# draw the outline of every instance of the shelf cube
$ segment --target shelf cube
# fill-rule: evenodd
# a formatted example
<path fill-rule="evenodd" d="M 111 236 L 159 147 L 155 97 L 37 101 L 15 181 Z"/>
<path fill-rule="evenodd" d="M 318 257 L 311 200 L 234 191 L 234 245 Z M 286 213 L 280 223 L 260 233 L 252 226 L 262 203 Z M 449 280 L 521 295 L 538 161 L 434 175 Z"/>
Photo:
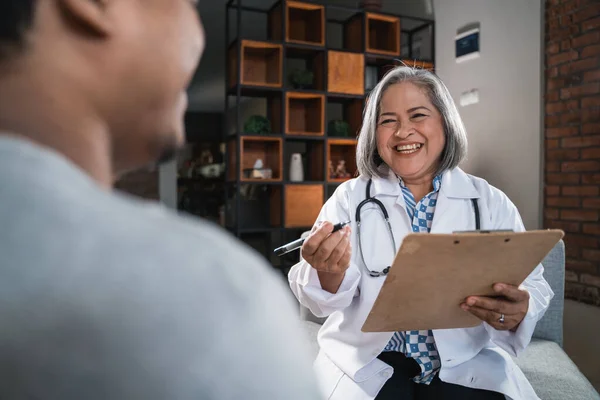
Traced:
<path fill-rule="evenodd" d="M 290 178 L 290 169 L 291 155 L 295 153 L 300 153 L 303 159 L 304 175 L 304 181 L 325 181 L 325 171 L 324 167 L 325 163 L 325 148 L 323 140 L 313 140 L 297 139 L 293 139 L 286 139 L 284 149 L 284 164 L 285 178 L 289 180 Z"/>
<path fill-rule="evenodd" d="M 238 80 L 238 61 L 237 46 L 235 42 L 229 49 L 229 62 L 228 69 L 230 88 L 237 84 L 268 87 L 282 87 L 283 53 L 283 45 L 249 40 L 241 40 L 241 78 Z"/>
<path fill-rule="evenodd" d="M 325 50 L 317 50 L 300 47 L 289 46 L 286 50 L 286 69 L 289 75 L 286 77 L 287 81 L 287 86 L 296 89 L 309 89 L 321 91 L 325 90 Z M 291 76 L 296 70 L 303 71 L 310 71 L 313 75 L 313 81 L 312 85 L 305 87 L 295 87 L 291 81 Z"/>
<path fill-rule="evenodd" d="M 344 26 L 344 47 L 349 50 L 363 52 L 381 54 L 392 56 L 400 56 L 400 18 L 368 12 L 365 14 L 358 14 L 348 20 Z"/>
<path fill-rule="evenodd" d="M 315 94 L 295 92 L 286 92 L 286 110 L 285 133 L 292 135 L 305 135 L 320 136 L 324 135 L 325 129 L 324 117 L 325 103 L 325 96 L 320 94 Z"/>
<path fill-rule="evenodd" d="M 282 180 L 282 138 L 272 137 L 250 136 L 243 136 L 239 138 L 241 151 L 240 158 L 240 169 L 236 171 L 236 139 L 231 139 L 228 143 L 228 180 L 232 181 L 236 179 L 236 172 L 239 174 L 240 180 L 244 182 L 278 182 Z M 259 159 L 263 161 L 263 168 L 260 170 L 254 170 L 255 163 Z"/>
<path fill-rule="evenodd" d="M 364 54 L 336 51 L 328 51 L 328 91 L 336 93 L 358 95 L 364 95 Z"/>
<path fill-rule="evenodd" d="M 305 184 L 290 184 L 285 186 L 285 221 L 284 228 L 291 228 L 304 227 L 308 228 L 312 227 L 318 216 L 323 205 L 324 199 L 324 188 L 323 184 L 317 184 L 313 185 Z"/>
<path fill-rule="evenodd" d="M 325 45 L 325 11 L 324 6 L 320 5 L 295 1 L 288 1 L 282 0 L 270 12 L 268 17 L 269 33 L 270 38 L 274 40 L 283 40 L 282 35 L 282 5 L 285 9 L 286 26 L 285 39 L 286 42 L 321 46 Z"/>
<path fill-rule="evenodd" d="M 327 182 L 341 182 L 353 178 L 357 175 L 356 156 L 356 147 L 357 141 L 352 139 L 329 139 L 327 142 L 327 159 L 328 171 Z M 345 169 L 348 176 L 342 177 L 336 175 L 338 166 L 341 160 L 345 165 Z"/>

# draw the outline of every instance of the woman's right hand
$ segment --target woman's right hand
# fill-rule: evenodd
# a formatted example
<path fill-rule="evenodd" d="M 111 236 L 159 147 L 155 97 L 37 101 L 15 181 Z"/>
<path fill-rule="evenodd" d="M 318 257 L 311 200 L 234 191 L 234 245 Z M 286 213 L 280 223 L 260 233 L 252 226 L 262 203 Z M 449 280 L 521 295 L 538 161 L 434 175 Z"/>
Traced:
<path fill-rule="evenodd" d="M 332 293 L 336 293 L 350 264 L 351 255 L 350 232 L 350 226 L 347 226 L 332 234 L 333 224 L 329 222 L 323 222 L 320 226 L 315 227 L 304 243 L 301 250 L 302 258 L 308 262 L 318 273 L 322 288 Z"/>

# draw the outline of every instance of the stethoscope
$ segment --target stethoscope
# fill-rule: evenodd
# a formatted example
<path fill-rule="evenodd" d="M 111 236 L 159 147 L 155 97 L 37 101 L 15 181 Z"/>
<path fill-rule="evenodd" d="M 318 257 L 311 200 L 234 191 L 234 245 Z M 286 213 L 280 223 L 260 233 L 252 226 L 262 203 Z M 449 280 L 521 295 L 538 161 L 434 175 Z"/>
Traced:
<path fill-rule="evenodd" d="M 371 190 L 372 179 L 369 180 L 366 187 L 366 192 L 365 199 L 360 202 L 356 208 L 355 217 L 357 228 L 357 237 L 360 256 L 364 267 L 368 272 L 371 277 L 379 277 L 387 275 L 391 267 L 392 266 L 388 266 L 381 271 L 375 271 L 369 269 L 365 260 L 362 249 L 361 236 L 360 227 L 361 229 L 361 218 L 360 213 L 363 206 L 369 203 L 373 203 L 378 206 L 385 220 L 393 246 L 393 251 L 395 252 L 397 248 L 395 239 L 389 218 L 389 215 L 385 206 L 381 201 L 371 196 Z M 471 199 L 474 209 L 476 230 L 480 230 L 480 217 L 477 199 Z"/>

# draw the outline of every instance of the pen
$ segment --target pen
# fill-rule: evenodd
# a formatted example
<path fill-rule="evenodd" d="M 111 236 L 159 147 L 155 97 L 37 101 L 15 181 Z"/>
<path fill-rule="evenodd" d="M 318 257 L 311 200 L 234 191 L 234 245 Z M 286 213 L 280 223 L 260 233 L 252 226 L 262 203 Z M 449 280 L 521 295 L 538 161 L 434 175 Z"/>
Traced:
<path fill-rule="evenodd" d="M 278 248 L 274 250 L 275 255 L 281 256 L 299 248 L 303 245 L 305 239 L 301 238 L 301 239 L 296 240 Z M 350 223 L 350 221 L 345 221 L 347 222 L 342 222 L 334 225 L 332 232 L 333 233 L 338 231 L 346 225 Z"/>

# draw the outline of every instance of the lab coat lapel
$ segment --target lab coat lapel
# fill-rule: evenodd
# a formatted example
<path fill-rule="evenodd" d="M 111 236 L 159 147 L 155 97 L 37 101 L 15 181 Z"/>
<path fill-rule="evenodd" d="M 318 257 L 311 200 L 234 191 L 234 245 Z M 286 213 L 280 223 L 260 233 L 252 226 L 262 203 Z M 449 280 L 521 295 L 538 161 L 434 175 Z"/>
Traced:
<path fill-rule="evenodd" d="M 432 223 L 431 233 L 449 233 L 460 228 L 460 221 L 464 216 L 462 211 L 466 200 L 481 198 L 479 194 L 468 175 L 458 168 L 444 173 L 436 207 Z"/>

